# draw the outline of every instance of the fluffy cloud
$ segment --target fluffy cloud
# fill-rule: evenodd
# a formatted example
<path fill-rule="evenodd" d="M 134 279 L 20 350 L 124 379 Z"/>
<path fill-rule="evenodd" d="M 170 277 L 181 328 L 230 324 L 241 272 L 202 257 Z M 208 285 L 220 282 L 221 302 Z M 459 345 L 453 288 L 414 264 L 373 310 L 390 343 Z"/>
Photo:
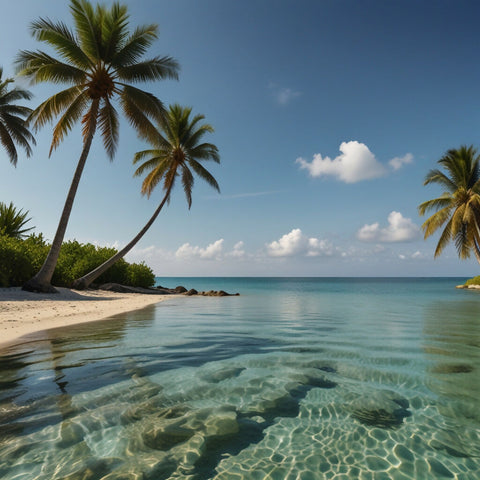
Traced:
<path fill-rule="evenodd" d="M 232 257 L 239 258 L 243 257 L 245 256 L 244 243 L 243 241 L 239 241 L 234 245 L 233 249 L 228 255 Z"/>
<path fill-rule="evenodd" d="M 280 105 L 286 105 L 296 98 L 302 94 L 297 91 L 290 88 L 281 87 L 274 83 L 270 83 L 269 87 L 276 102 Z"/>
<path fill-rule="evenodd" d="M 209 259 L 214 259 L 222 254 L 224 239 L 220 239 L 204 248 L 197 246 L 193 246 L 188 243 L 186 243 L 179 247 L 175 253 L 175 256 L 180 259 L 191 258 Z"/>
<path fill-rule="evenodd" d="M 267 244 L 267 251 L 269 256 L 276 257 L 286 257 L 298 255 L 309 256 L 332 255 L 333 251 L 333 248 L 330 243 L 325 240 L 320 240 L 316 238 L 309 238 L 303 234 L 300 229 L 294 229 L 289 233 L 284 235 L 278 240 Z"/>
<path fill-rule="evenodd" d="M 417 225 L 413 223 L 411 219 L 403 217 L 401 213 L 393 211 L 388 216 L 388 226 L 384 228 L 381 228 L 378 222 L 364 225 L 357 233 L 357 238 L 362 241 L 369 242 L 384 242 L 388 243 L 401 242 L 406 242 L 414 240 L 418 238 L 420 233 L 420 229 Z"/>
<path fill-rule="evenodd" d="M 332 159 L 328 157 L 322 158 L 321 154 L 315 154 L 312 161 L 310 163 L 302 158 L 297 158 L 296 163 L 300 164 L 300 169 L 306 169 L 312 177 L 333 176 L 347 183 L 355 183 L 364 180 L 374 179 L 382 176 L 386 174 L 386 170 L 384 166 L 376 160 L 375 156 L 365 144 L 355 141 L 343 142 L 339 148 L 341 154 Z"/>
<path fill-rule="evenodd" d="M 389 165 L 392 167 L 394 171 L 396 171 L 403 167 L 404 165 L 409 164 L 413 162 L 413 156 L 411 153 L 407 153 L 405 156 L 401 157 L 396 157 L 392 159 L 389 161 Z"/>

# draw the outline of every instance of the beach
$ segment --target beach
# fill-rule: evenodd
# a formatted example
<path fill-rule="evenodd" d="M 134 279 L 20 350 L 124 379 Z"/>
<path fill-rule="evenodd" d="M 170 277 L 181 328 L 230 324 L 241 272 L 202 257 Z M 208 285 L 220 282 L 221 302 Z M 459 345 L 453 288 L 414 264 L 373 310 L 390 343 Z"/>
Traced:
<path fill-rule="evenodd" d="M 142 308 L 165 300 L 169 295 L 148 295 L 132 293 L 119 293 L 96 290 L 76 291 L 65 288 L 57 288 L 58 294 L 40 294 L 23 291 L 19 286 L 11 288 L 0 288 L 0 347 L 3 347 L 26 335 L 31 336 L 45 330 L 104 319 L 114 315 Z"/>

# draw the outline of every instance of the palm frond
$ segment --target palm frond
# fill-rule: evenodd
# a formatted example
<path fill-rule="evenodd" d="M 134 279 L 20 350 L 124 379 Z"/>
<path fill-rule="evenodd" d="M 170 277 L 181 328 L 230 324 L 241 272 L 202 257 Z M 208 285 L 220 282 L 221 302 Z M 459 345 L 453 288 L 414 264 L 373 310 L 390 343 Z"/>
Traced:
<path fill-rule="evenodd" d="M 208 183 L 211 187 L 220 192 L 220 188 L 216 180 L 210 172 L 203 167 L 200 163 L 193 159 L 189 159 L 189 164 L 198 176 Z"/>
<path fill-rule="evenodd" d="M 15 62 L 17 69 L 19 75 L 28 77 L 33 83 L 49 82 L 58 83 L 66 83 L 77 84 L 85 82 L 86 76 L 84 71 L 76 67 L 60 61 L 41 51 L 20 51 L 16 58 Z"/>
<path fill-rule="evenodd" d="M 106 62 L 111 63 L 118 51 L 118 50 L 122 48 L 128 36 L 128 18 L 129 18 L 126 6 L 114 3 L 106 14 L 102 26 L 102 36 L 104 40 L 105 47 L 104 58 Z"/>
<path fill-rule="evenodd" d="M 432 210 L 436 210 L 447 207 L 454 204 L 454 200 L 449 193 L 445 193 L 440 197 L 426 201 L 419 205 L 418 210 L 420 215 L 423 216 L 428 212 Z"/>
<path fill-rule="evenodd" d="M 178 75 L 179 65 L 177 61 L 171 57 L 167 56 L 162 57 L 156 57 L 150 60 L 147 60 L 124 66 L 118 66 L 116 69 L 118 76 L 122 81 L 135 82 L 144 82 L 167 79 L 171 79 L 178 80 Z"/>
<path fill-rule="evenodd" d="M 132 65 L 137 62 L 140 57 L 142 56 L 157 37 L 157 33 L 158 27 L 155 25 L 138 26 L 131 35 L 126 40 L 124 44 L 111 60 L 111 64 L 116 68 Z"/>
<path fill-rule="evenodd" d="M 5 126 L 0 121 L 0 141 L 3 146 L 7 152 L 9 158 L 11 163 L 16 166 L 18 160 L 18 156 L 16 148 L 12 138 Z"/>
<path fill-rule="evenodd" d="M 113 160 L 118 142 L 119 131 L 119 125 L 118 114 L 113 106 L 108 99 L 104 99 L 104 104 L 99 113 L 99 125 L 104 145 L 110 160 Z"/>
<path fill-rule="evenodd" d="M 80 46 L 85 54 L 89 57 L 92 62 L 96 59 L 102 59 L 102 19 L 105 9 L 98 4 L 95 10 L 88 0 L 71 0 L 70 8 L 75 24 L 75 30 L 78 36 Z"/>
<path fill-rule="evenodd" d="M 19 100 L 30 100 L 34 95 L 29 91 L 17 88 L 15 88 L 5 93 L 5 94 L 0 97 L 0 105 L 5 105 L 10 104 Z M 19 107 L 22 108 L 28 108 L 26 107 Z M 12 104 L 8 106 L 13 106 Z"/>
<path fill-rule="evenodd" d="M 424 232 L 424 237 L 425 239 L 432 235 L 436 231 L 448 220 L 451 214 L 452 207 L 445 207 L 434 214 L 430 217 L 423 223 L 422 228 Z"/>
<path fill-rule="evenodd" d="M 73 32 L 62 22 L 54 22 L 48 19 L 41 18 L 31 23 L 31 33 L 38 41 L 42 41 L 53 47 L 59 54 L 71 64 L 83 70 L 90 68 L 92 66 L 92 62 L 79 45 Z"/>
<path fill-rule="evenodd" d="M 433 169 L 427 174 L 424 180 L 424 184 L 425 186 L 431 183 L 435 183 L 439 184 L 448 190 L 448 191 L 453 193 L 457 187 L 456 183 L 453 181 L 441 171 L 437 169 Z"/>
<path fill-rule="evenodd" d="M 15 207 L 12 202 L 8 205 L 0 201 L 0 233 L 7 236 L 17 238 L 23 238 L 27 232 L 32 230 L 34 227 L 25 228 L 26 223 L 30 222 L 32 218 L 27 218 L 29 213 L 28 211 L 24 211 Z"/>
<path fill-rule="evenodd" d="M 32 153 L 32 149 L 29 142 L 30 142 L 34 145 L 36 144 L 35 139 L 29 130 L 25 127 L 25 121 L 21 118 L 8 114 L 4 113 L 0 115 L 0 121 L 6 129 L 14 142 L 20 145 L 25 151 L 28 157 L 30 157 Z"/>
<path fill-rule="evenodd" d="M 158 135 L 157 130 L 149 118 L 157 119 L 162 116 L 164 111 L 162 103 L 153 95 L 130 86 L 125 85 L 120 97 L 120 102 L 126 117 L 131 125 L 136 129 L 137 133 L 140 137 L 148 140 L 154 144 L 158 139 Z"/>
<path fill-rule="evenodd" d="M 435 258 L 439 256 L 451 240 L 452 239 L 451 230 L 451 218 L 447 223 L 438 241 L 434 255 Z"/>
<path fill-rule="evenodd" d="M 47 123 L 52 122 L 55 117 L 68 108 L 70 104 L 74 102 L 78 97 L 83 95 L 82 90 L 78 87 L 74 86 L 58 93 L 52 96 L 38 106 L 31 114 L 28 119 L 29 124 L 33 122 L 33 127 L 35 131 L 42 127 Z"/>
<path fill-rule="evenodd" d="M 165 157 L 161 156 L 153 156 L 148 160 L 143 163 L 136 169 L 134 173 L 134 178 L 142 175 L 146 172 L 153 171 L 151 170 L 158 168 L 163 162 L 167 168 L 168 166 L 168 161 Z"/>
<path fill-rule="evenodd" d="M 194 184 L 194 178 L 190 170 L 186 165 L 182 165 L 182 184 L 185 195 L 187 200 L 188 207 L 190 210 L 192 203 L 192 191 Z"/>
<path fill-rule="evenodd" d="M 205 143 L 198 145 L 190 150 L 190 154 L 193 158 L 197 158 L 203 160 L 211 160 L 216 163 L 220 163 L 220 157 L 218 149 L 215 145 L 208 143 Z"/>
<path fill-rule="evenodd" d="M 81 118 L 89 102 L 88 96 L 83 92 L 75 98 L 68 106 L 54 128 L 52 141 L 49 154 L 51 156 L 52 151 L 57 148 L 59 144 L 63 141 L 65 135 L 69 133 L 73 127 Z"/>

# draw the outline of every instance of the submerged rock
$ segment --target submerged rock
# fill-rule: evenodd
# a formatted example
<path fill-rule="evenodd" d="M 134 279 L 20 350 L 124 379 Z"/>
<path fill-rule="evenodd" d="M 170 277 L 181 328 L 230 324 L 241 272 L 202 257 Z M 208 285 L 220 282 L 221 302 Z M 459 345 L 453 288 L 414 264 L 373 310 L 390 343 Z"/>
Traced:
<path fill-rule="evenodd" d="M 347 407 L 353 417 L 365 425 L 374 426 L 382 428 L 391 428 L 402 424 L 404 418 L 412 414 L 406 409 L 410 406 L 408 400 L 394 392 L 387 390 L 381 390 L 372 393 L 367 396 L 354 399 Z"/>

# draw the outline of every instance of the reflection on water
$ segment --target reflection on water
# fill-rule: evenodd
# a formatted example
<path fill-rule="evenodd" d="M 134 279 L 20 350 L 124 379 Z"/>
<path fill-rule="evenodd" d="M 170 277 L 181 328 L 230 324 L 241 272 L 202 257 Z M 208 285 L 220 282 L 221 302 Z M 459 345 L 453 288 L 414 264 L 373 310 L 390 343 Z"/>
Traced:
<path fill-rule="evenodd" d="M 0 358 L 0 478 L 8 480 L 179 479 L 195 480 L 306 479 L 442 479 L 473 480 L 480 477 L 480 429 L 478 373 L 480 369 L 480 295 L 433 301 L 434 285 L 418 283 L 397 282 L 394 287 L 377 282 L 320 283 L 290 280 L 263 286 L 262 295 L 174 300 L 111 320 L 52 332 L 48 339 L 8 348 Z"/>

